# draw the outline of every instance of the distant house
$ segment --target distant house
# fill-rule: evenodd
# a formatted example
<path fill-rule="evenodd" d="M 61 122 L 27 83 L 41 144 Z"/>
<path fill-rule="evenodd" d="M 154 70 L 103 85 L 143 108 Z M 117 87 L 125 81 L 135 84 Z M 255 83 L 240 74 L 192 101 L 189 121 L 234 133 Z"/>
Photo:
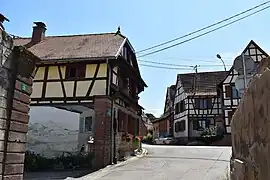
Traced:
<path fill-rule="evenodd" d="M 153 131 L 153 126 L 152 122 L 147 115 L 143 112 L 142 115 L 142 121 L 140 129 L 140 135 L 143 136 L 148 135 L 146 134 L 150 131 Z"/>
<path fill-rule="evenodd" d="M 231 133 L 231 129 L 230 125 L 232 117 L 240 102 L 241 98 L 241 96 L 235 86 L 235 82 L 239 74 L 232 66 L 227 75 L 218 86 L 219 87 L 218 91 L 219 91 L 221 95 L 222 109 L 223 119 L 225 120 L 226 132 L 226 133 L 230 134 Z M 255 64 L 254 70 L 249 74 L 252 78 L 252 76 L 257 73 L 258 67 L 262 59 L 268 57 L 269 55 L 263 50 L 252 40 L 251 40 L 242 53 L 249 56 L 254 60 Z"/>
<path fill-rule="evenodd" d="M 171 85 L 171 86 L 167 88 L 165 103 L 164 107 L 164 111 L 160 118 L 158 118 L 153 121 L 152 121 L 154 129 L 154 136 L 157 137 L 164 136 L 173 135 L 173 123 L 174 105 L 174 100 L 176 87 L 175 85 Z"/>
<path fill-rule="evenodd" d="M 204 129 L 215 125 L 217 119 L 222 115 L 221 103 L 219 95 L 221 95 L 217 93 L 217 86 L 226 76 L 228 72 L 224 71 L 217 71 L 215 72 L 205 72 L 195 73 L 179 74 L 177 75 L 176 90 L 174 101 L 174 137 L 178 139 L 180 143 L 181 142 L 185 142 L 199 136 Z"/>

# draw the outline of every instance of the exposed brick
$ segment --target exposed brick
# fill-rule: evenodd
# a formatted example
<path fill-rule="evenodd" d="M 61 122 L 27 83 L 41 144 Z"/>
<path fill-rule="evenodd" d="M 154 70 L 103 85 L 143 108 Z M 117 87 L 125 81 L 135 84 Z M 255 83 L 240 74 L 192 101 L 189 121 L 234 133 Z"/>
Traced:
<path fill-rule="evenodd" d="M 24 169 L 24 164 L 6 164 L 5 167 L 5 172 L 4 170 L 5 175 L 17 174 L 22 173 L 23 173 Z"/>
<path fill-rule="evenodd" d="M 13 131 L 9 131 L 9 135 L 8 140 L 12 142 L 26 142 L 26 133 L 15 132 Z"/>
<path fill-rule="evenodd" d="M 23 92 L 29 95 L 31 95 L 32 91 L 32 87 L 24 83 L 17 80 L 16 79 L 15 89 Z M 22 88 L 23 84 L 25 88 L 25 89 Z"/>
<path fill-rule="evenodd" d="M 2 87 L 0 87 L 0 97 L 7 97 L 7 90 Z"/>
<path fill-rule="evenodd" d="M 12 142 L 8 142 L 7 152 L 25 152 L 25 144 L 23 143 Z"/>
<path fill-rule="evenodd" d="M 0 153 L 0 162 L 3 162 L 3 156 L 4 158 L 3 154 L 5 153 L 1 152 Z"/>
<path fill-rule="evenodd" d="M 6 130 L 2 130 L 4 129 L 0 130 L 0 140 L 3 140 L 5 139 L 5 134 Z M 0 142 L 1 144 L 1 141 Z"/>
<path fill-rule="evenodd" d="M 0 143 L 0 151 L 4 151 L 4 140 L 1 140 Z"/>
<path fill-rule="evenodd" d="M 30 99 L 29 95 L 27 95 L 23 93 L 16 90 L 14 92 L 14 99 L 24 102 L 24 103 L 29 104 L 30 103 Z"/>
<path fill-rule="evenodd" d="M 95 98 L 94 103 L 95 117 L 96 121 L 95 122 L 95 130 L 96 128 L 95 136 L 94 151 L 95 155 L 94 166 L 97 167 L 103 167 L 109 164 L 110 163 L 111 147 L 110 149 L 111 137 L 111 133 L 107 133 L 112 131 L 111 130 L 112 117 L 108 115 L 108 112 L 111 108 L 111 100 L 108 98 L 103 97 L 101 98 Z"/>
<path fill-rule="evenodd" d="M 2 108 L 6 108 L 7 106 L 7 101 L 6 97 L 4 97 L 0 96 L 0 107 Z"/>
<path fill-rule="evenodd" d="M 0 119 L 6 119 L 7 118 L 6 109 L 2 108 L 0 108 Z"/>
<path fill-rule="evenodd" d="M 33 82 L 33 80 L 34 79 L 30 78 L 23 77 L 19 75 L 16 77 L 21 81 L 31 86 L 32 86 Z"/>
<path fill-rule="evenodd" d="M 21 132 L 23 132 L 27 133 L 28 129 L 28 124 L 24 123 L 16 122 L 15 121 L 11 121 L 10 124 L 10 130 Z"/>
<path fill-rule="evenodd" d="M 28 104 L 26 104 L 16 100 L 13 100 L 13 108 L 16 110 L 21 112 L 26 113 L 28 114 L 30 109 Z"/>
<path fill-rule="evenodd" d="M 15 163 L 19 164 L 23 164 L 24 162 L 25 157 L 25 153 L 7 153 L 6 159 L 6 163 L 15 164 Z"/>
<path fill-rule="evenodd" d="M 19 174 L 15 175 L 8 175 L 3 177 L 3 180 L 23 180 L 23 174 Z"/>
<path fill-rule="evenodd" d="M 25 113 L 17 112 L 19 111 L 12 110 L 11 119 L 11 120 L 16 121 L 23 122 L 24 123 L 28 123 L 29 121 L 29 115 Z"/>

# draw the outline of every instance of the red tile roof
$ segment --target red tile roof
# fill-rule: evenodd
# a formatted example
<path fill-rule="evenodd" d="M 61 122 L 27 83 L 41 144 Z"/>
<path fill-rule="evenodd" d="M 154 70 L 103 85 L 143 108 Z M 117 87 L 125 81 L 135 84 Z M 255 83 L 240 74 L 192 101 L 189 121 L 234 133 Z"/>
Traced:
<path fill-rule="evenodd" d="M 105 33 L 103 34 L 89 34 L 81 35 L 59 36 L 46 36 L 44 40 L 39 43 L 34 45 L 28 49 L 34 54 L 43 60 L 54 59 L 90 58 L 95 58 L 112 57 L 116 55 L 119 49 L 125 38 L 124 36 L 118 34 L 112 33 Z M 28 44 L 31 40 L 31 38 L 15 38 L 14 41 L 15 45 L 24 45 Z"/>

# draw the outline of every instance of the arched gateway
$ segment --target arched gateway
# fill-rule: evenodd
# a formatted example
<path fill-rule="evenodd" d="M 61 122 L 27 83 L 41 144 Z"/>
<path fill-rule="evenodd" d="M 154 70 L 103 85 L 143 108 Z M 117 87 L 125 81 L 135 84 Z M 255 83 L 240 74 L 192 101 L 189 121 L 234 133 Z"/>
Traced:
<path fill-rule="evenodd" d="M 33 31 L 32 38 L 15 38 L 12 40 L 4 31 L 0 31 L 0 39 L 2 42 L 0 46 L 5 51 L 0 51 L 0 56 L 7 60 L 11 57 L 11 66 L 19 66 L 18 70 L 15 75 L 11 70 L 12 77 L 8 87 L 15 83 L 15 91 L 6 97 L 9 98 L 14 96 L 14 100 L 7 100 L 6 109 L 2 111 L 1 118 L 6 113 L 5 120 L 1 120 L 2 129 L 0 138 L 3 139 L 1 158 L 3 157 L 2 164 L 2 177 L 12 176 L 17 179 L 22 179 L 25 144 L 25 138 L 27 130 L 28 117 L 30 98 L 31 93 L 31 106 L 50 106 L 75 112 L 80 113 L 81 122 L 86 122 L 88 111 L 95 112 L 91 122 L 87 122 L 92 128 L 91 132 L 94 136 L 94 143 L 95 167 L 103 167 L 112 162 L 117 155 L 118 144 L 117 139 L 124 133 L 139 134 L 142 107 L 138 103 L 138 95 L 146 86 L 145 82 L 141 78 L 134 50 L 126 37 L 120 33 L 120 29 L 115 33 L 62 36 L 51 36 L 45 37 L 46 25 L 41 22 L 36 22 Z M 1 97 L 6 92 L 3 77 L 1 80 Z M 0 70 L 7 71 L 3 64 Z M 6 47 L 9 47 L 9 51 L 12 56 L 7 53 Z M 19 63 L 15 63 L 14 59 L 18 59 Z M 13 40 L 16 47 L 12 46 Z M 15 54 L 19 51 L 19 55 Z M 9 113 L 9 109 L 13 110 Z"/>

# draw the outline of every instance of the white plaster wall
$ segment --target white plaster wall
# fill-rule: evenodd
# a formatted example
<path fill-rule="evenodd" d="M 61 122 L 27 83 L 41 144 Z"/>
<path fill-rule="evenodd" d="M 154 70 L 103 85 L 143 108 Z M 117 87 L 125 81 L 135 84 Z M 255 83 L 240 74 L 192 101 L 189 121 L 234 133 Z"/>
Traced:
<path fill-rule="evenodd" d="M 188 112 L 186 109 L 184 112 L 177 114 L 174 113 L 174 136 L 175 138 L 186 137 L 188 136 L 188 120 L 187 116 Z M 184 93 L 184 90 L 180 81 L 180 78 L 177 83 L 176 89 L 180 88 L 180 89 L 176 91 L 176 96 L 174 102 L 174 110 L 175 108 L 176 104 L 182 100 L 186 99 L 187 97 L 186 93 Z M 175 132 L 175 126 L 176 122 L 182 121 L 182 120 L 186 121 L 185 125 L 186 125 L 185 131 L 179 132 Z M 187 100 L 185 100 L 185 109 L 189 108 L 188 107 Z M 180 94 L 182 95 L 177 95 Z"/>
<path fill-rule="evenodd" d="M 26 149 L 31 151 L 42 155 L 46 157 L 53 157 L 61 155 L 64 152 L 77 152 L 78 141 L 79 119 L 79 114 L 51 107 L 31 107 L 29 115 L 30 115 L 29 126 L 29 130 L 27 134 L 27 138 Z"/>

